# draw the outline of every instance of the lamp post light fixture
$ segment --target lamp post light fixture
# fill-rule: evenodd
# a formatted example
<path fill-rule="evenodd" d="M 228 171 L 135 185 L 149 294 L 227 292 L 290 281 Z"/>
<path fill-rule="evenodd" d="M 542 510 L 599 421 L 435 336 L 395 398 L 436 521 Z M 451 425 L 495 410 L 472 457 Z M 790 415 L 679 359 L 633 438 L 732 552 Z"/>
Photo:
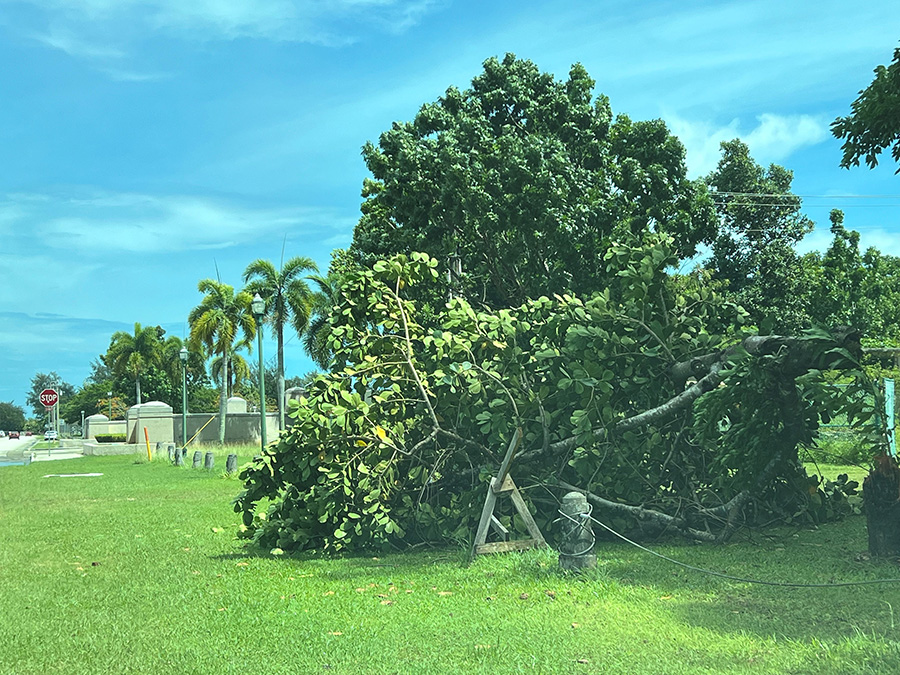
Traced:
<path fill-rule="evenodd" d="M 256 322 L 258 341 L 259 363 L 260 427 L 261 443 L 261 447 L 264 452 L 267 442 L 265 392 L 265 378 L 263 351 L 262 320 L 265 310 L 265 302 L 258 292 L 251 302 L 251 310 Z"/>
<path fill-rule="evenodd" d="M 182 364 L 182 448 L 185 448 L 187 443 L 187 431 L 186 427 L 187 405 L 186 382 L 186 370 L 189 353 L 185 346 L 182 347 L 178 354 Z"/>

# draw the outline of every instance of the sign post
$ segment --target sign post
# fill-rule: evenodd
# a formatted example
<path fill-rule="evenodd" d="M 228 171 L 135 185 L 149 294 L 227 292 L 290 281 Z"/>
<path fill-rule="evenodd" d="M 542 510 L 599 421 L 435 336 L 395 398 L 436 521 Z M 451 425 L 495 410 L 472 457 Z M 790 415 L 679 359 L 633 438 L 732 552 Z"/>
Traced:
<path fill-rule="evenodd" d="M 57 404 L 59 399 L 57 391 L 48 388 L 43 390 L 39 395 L 39 399 L 45 408 L 51 408 Z"/>
<path fill-rule="evenodd" d="M 59 401 L 59 396 L 57 391 L 48 387 L 42 391 L 39 396 L 39 400 L 44 406 L 48 413 L 49 419 L 48 424 L 56 428 L 56 426 L 53 421 L 53 416 L 52 414 Z"/>

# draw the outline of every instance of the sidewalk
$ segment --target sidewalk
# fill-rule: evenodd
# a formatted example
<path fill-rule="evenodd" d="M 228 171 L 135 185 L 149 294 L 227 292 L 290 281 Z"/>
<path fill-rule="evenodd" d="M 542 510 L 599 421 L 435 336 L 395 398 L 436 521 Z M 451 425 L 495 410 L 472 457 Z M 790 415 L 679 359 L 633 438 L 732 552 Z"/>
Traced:
<path fill-rule="evenodd" d="M 0 464 L 14 464 L 23 463 L 27 464 L 33 461 L 47 461 L 79 458 L 84 456 L 81 439 L 64 439 L 60 441 L 57 447 L 38 449 L 33 448 L 40 441 L 36 440 L 23 447 L 19 447 L 4 453 L 0 451 Z"/>

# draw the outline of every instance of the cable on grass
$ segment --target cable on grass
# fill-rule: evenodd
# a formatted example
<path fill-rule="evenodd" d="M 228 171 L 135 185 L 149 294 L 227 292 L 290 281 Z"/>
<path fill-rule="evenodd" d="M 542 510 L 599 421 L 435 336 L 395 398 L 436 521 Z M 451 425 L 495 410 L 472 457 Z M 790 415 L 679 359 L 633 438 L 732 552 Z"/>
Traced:
<path fill-rule="evenodd" d="M 686 569 L 709 575 L 734 581 L 762 585 L 781 587 L 802 588 L 825 588 L 846 587 L 890 583 L 900 583 L 900 578 L 893 578 L 857 581 L 853 582 L 818 583 L 802 583 L 769 581 L 735 576 L 695 566 L 682 562 L 652 550 L 630 539 L 589 514 L 585 516 L 615 536 L 627 543 L 645 552 Z M 561 517 L 553 521 L 556 522 L 565 518 L 577 525 L 581 526 L 578 520 L 558 510 Z"/>

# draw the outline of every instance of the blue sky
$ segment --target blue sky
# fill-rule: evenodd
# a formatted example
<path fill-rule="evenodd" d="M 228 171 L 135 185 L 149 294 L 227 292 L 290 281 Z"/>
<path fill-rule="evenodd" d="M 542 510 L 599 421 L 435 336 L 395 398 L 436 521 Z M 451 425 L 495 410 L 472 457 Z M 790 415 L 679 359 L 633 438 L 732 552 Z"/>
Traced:
<path fill-rule="evenodd" d="M 77 387 L 116 330 L 131 330 L 135 321 L 182 336 L 188 311 L 199 302 L 198 280 L 215 275 L 237 287 L 244 267 L 254 259 L 305 254 L 326 269 L 332 249 L 350 244 L 366 170 L 359 149 L 397 120 L 411 120 L 419 106 L 440 96 L 450 84 L 465 88 L 486 58 L 513 52 L 563 79 L 572 63 L 582 62 L 617 112 L 639 119 L 663 118 L 686 145 L 691 176 L 701 176 L 716 166 L 719 141 L 742 137 L 759 163 L 779 162 L 795 172 L 794 188 L 819 226 L 803 243 L 804 250 L 828 246 L 828 209 L 845 208 L 846 225 L 861 232 L 863 244 L 900 256 L 900 181 L 889 158 L 879 169 L 839 170 L 840 145 L 827 130 L 900 43 L 900 5 L 894 0 L 867 1 L 855 9 L 836 1 L 649 2 L 484 2 L 425 0 L 0 0 L 0 400 L 23 404 L 33 374 L 55 370 Z M 285 348 L 288 376 L 302 374 L 312 367 L 295 338 Z"/>

